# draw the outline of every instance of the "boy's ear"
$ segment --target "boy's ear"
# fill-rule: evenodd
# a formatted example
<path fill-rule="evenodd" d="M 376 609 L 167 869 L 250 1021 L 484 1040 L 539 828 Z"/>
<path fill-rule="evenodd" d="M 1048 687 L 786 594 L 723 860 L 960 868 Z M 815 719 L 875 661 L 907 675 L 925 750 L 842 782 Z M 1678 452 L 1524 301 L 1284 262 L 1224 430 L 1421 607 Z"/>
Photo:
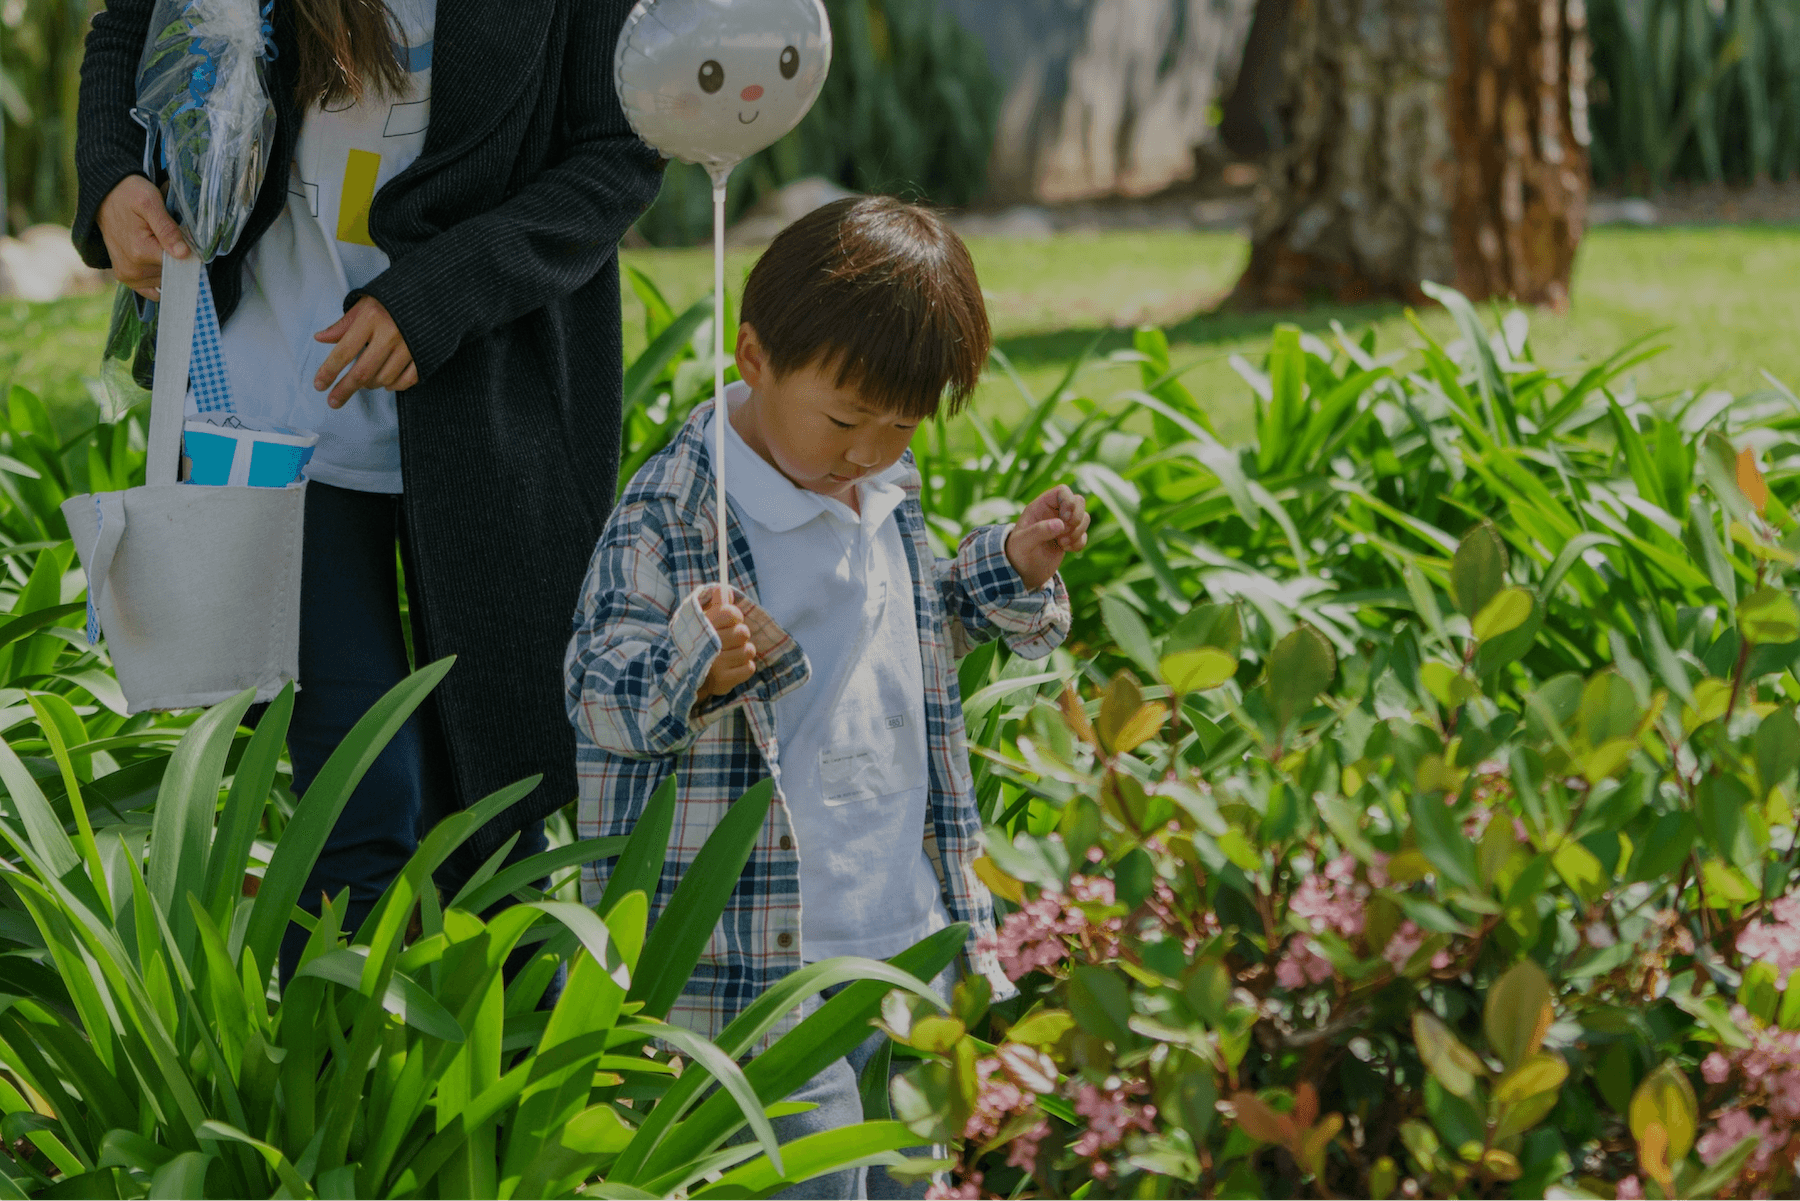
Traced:
<path fill-rule="evenodd" d="M 735 360 L 741 377 L 752 390 L 762 387 L 769 371 L 768 357 L 753 327 L 747 323 L 742 323 L 739 330 L 736 343 Z"/>

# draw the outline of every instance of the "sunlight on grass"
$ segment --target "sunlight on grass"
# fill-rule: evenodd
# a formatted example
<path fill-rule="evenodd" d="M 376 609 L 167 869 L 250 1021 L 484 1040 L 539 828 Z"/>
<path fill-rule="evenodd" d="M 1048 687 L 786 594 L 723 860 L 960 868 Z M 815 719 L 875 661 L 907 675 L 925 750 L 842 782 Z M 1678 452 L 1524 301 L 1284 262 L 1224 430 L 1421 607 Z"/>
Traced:
<path fill-rule="evenodd" d="M 1230 440 L 1247 435 L 1249 391 L 1226 361 L 1234 353 L 1257 360 L 1275 323 L 1288 320 L 1325 335 L 1334 317 L 1355 333 L 1374 324 L 1381 349 L 1414 347 L 1419 341 L 1400 306 L 1318 307 L 1298 313 L 1214 313 L 1242 267 L 1248 244 L 1235 234 L 1151 231 L 1067 235 L 1041 241 L 974 239 L 970 244 L 987 296 L 998 345 L 1034 392 L 1052 388 L 1070 360 L 1098 338 L 1102 353 L 1129 345 L 1131 327 L 1147 321 L 1168 327 L 1176 364 L 1197 364 L 1185 379 Z M 1669 351 L 1633 373 L 1645 396 L 1708 386 L 1744 392 L 1760 388 L 1762 368 L 1788 382 L 1800 382 L 1800 341 L 1790 332 L 1800 293 L 1800 229 L 1786 226 L 1648 230 L 1608 228 L 1590 234 L 1578 263 L 1570 313 L 1533 313 L 1533 351 L 1546 366 L 1569 367 L 1603 357 L 1633 338 L 1663 327 Z M 91 404 L 82 376 L 94 373 L 111 299 L 101 295 L 46 304 L 0 303 L 0 376 L 43 393 L 54 411 L 86 410 Z M 678 310 L 707 294 L 712 276 L 709 250 L 629 250 L 622 257 L 654 278 Z M 1079 384 L 1085 395 L 1104 400 L 1138 383 L 1135 368 L 1098 363 L 1085 370 Z M 1003 374 L 991 372 L 975 402 L 986 413 L 1007 415 L 1025 403 Z M 642 308 L 627 288 L 623 301 L 627 360 L 644 345 Z M 737 290 L 759 251 L 749 248 L 728 255 L 727 280 Z M 1420 317 L 1435 338 L 1454 338 L 1448 315 L 1429 310 Z"/>

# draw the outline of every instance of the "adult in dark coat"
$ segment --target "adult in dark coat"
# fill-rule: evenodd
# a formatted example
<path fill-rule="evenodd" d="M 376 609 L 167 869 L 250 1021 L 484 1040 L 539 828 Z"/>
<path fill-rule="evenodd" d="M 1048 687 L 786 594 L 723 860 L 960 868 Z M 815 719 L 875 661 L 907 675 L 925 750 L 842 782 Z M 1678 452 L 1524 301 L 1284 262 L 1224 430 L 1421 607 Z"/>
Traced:
<path fill-rule="evenodd" d="M 658 192 L 661 160 L 632 133 L 617 99 L 612 65 L 615 43 L 631 0 L 437 0 L 430 126 L 419 158 L 375 194 L 367 229 L 391 266 L 344 302 L 346 311 L 365 293 L 384 305 L 411 353 L 419 382 L 397 395 L 403 493 L 398 504 L 417 663 L 459 657 L 424 715 L 423 742 L 443 780 L 426 808 L 464 807 L 499 788 L 541 772 L 537 790 L 473 838 L 463 859 L 465 875 L 519 829 L 566 804 L 575 794 L 573 738 L 563 710 L 561 671 L 572 604 L 613 501 L 620 448 L 621 360 L 617 243 Z M 82 69 L 77 156 L 80 196 L 73 237 L 88 264 L 111 265 L 98 220 L 102 203 L 121 181 L 142 171 L 144 132 L 128 115 L 153 0 L 113 0 L 94 20 Z M 275 0 L 270 78 L 278 120 L 270 166 L 248 226 L 234 250 L 207 265 L 220 317 L 227 321 L 241 297 L 243 256 L 284 210 L 290 164 L 305 112 L 295 99 L 296 21 L 292 0 Z"/>

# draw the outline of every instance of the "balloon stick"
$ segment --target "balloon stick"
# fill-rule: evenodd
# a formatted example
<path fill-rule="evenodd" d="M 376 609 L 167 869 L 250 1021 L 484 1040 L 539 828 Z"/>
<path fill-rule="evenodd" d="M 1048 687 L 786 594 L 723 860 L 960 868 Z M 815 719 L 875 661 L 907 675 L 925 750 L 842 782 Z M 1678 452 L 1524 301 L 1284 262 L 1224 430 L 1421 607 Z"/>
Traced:
<path fill-rule="evenodd" d="M 727 410 L 725 396 L 724 305 L 724 241 L 727 170 L 713 176 L 714 252 L 714 349 L 715 383 L 714 410 L 715 442 L 714 466 L 717 483 L 717 506 L 720 604 L 729 600 L 729 552 L 725 463 Z"/>

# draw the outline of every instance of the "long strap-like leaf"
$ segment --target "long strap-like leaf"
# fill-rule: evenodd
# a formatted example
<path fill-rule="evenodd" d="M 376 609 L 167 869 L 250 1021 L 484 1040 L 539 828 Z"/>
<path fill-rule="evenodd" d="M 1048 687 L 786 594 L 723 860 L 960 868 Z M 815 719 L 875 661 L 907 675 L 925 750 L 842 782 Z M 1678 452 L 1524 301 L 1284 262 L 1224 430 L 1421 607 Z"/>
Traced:
<path fill-rule="evenodd" d="M 759 836 L 775 793 L 772 779 L 761 780 L 735 802 L 704 844 L 676 889 L 668 905 L 651 928 L 628 999 L 645 1003 L 641 1016 L 664 1019 L 694 969 L 735 888 Z"/>

